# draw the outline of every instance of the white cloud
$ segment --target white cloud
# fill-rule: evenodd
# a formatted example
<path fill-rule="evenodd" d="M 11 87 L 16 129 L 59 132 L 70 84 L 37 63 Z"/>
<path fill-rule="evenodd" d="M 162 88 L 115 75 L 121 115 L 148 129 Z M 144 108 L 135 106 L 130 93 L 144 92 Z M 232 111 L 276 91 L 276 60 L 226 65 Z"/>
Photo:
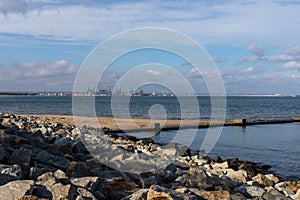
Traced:
<path fill-rule="evenodd" d="M 259 57 L 260 57 L 264 56 L 265 52 L 264 49 L 260 48 L 256 43 L 253 43 L 249 44 L 246 48 L 246 49 L 256 56 Z"/>
<path fill-rule="evenodd" d="M 160 72 L 156 70 L 155 70 L 150 69 L 146 71 L 146 74 L 155 75 L 160 75 Z"/>
<path fill-rule="evenodd" d="M 272 1 L 264 2 L 259 1 L 251 4 L 240 3 L 237 1 L 209 4 L 204 2 L 190 2 L 157 1 L 153 2 L 133 2 L 102 4 L 90 6 L 82 5 L 48 5 L 40 9 L 31 9 L 23 16 L 14 13 L 10 14 L 9 19 L 4 16 L 0 17 L 0 31 L 18 34 L 39 35 L 48 35 L 52 37 L 71 38 L 89 40 L 96 40 L 100 41 L 112 35 L 121 31 L 137 27 L 152 26 L 164 27 L 178 30 L 190 35 L 201 43 L 226 44 L 230 44 L 234 43 L 241 44 L 248 42 L 250 40 L 260 42 L 273 43 L 277 43 L 281 44 L 286 42 L 299 43 L 300 41 L 299 37 L 300 27 L 292 24 L 299 24 L 298 12 L 300 5 L 282 5 Z M 257 53 L 263 53 L 259 51 Z"/>
<path fill-rule="evenodd" d="M 253 72 L 254 70 L 254 68 L 253 67 L 249 67 L 241 71 L 243 72 L 250 73 L 248 72 Z"/>
<path fill-rule="evenodd" d="M 230 59 L 228 58 L 219 56 L 215 56 L 213 59 L 214 62 L 219 63 L 223 63 L 228 61 Z"/>
<path fill-rule="evenodd" d="M 5 14 L 13 12 L 19 12 L 24 13 L 28 8 L 28 6 L 26 2 L 21 0 L 0 0 L 0 12 L 1 12 Z"/>
<path fill-rule="evenodd" d="M 288 61 L 290 62 L 286 62 L 283 67 L 286 69 L 300 69 L 300 62 L 292 61 Z"/>
<path fill-rule="evenodd" d="M 50 89 L 58 91 L 63 90 L 71 91 L 73 84 L 73 80 L 78 68 L 78 65 L 70 63 L 65 60 L 59 60 L 48 63 L 28 62 L 20 64 L 16 64 L 9 66 L 1 67 L 1 73 L 6 75 L 0 77 L 0 90 L 5 91 L 11 91 L 15 90 L 22 91 L 43 91 L 44 89 L 48 90 Z"/>

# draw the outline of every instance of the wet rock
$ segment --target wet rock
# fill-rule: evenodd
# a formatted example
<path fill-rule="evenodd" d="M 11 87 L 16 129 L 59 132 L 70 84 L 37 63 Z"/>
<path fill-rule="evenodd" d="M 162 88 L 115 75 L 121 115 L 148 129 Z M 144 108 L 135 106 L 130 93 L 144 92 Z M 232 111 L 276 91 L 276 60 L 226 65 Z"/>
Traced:
<path fill-rule="evenodd" d="M 243 170 L 247 172 L 247 175 L 250 179 L 251 178 L 257 175 L 258 173 L 258 172 L 255 166 L 253 166 L 255 165 L 249 162 L 245 162 L 241 164 L 240 164 L 238 168 L 239 170 Z"/>
<path fill-rule="evenodd" d="M 219 156 L 215 156 L 217 157 L 210 158 L 210 161 L 213 163 L 222 163 L 223 161 L 221 157 Z"/>
<path fill-rule="evenodd" d="M 86 163 L 82 162 L 78 162 L 72 161 L 69 165 L 67 169 L 66 174 L 71 177 L 79 177 L 88 176 L 92 176 L 92 173 L 90 169 Z"/>
<path fill-rule="evenodd" d="M 24 177 L 27 177 L 29 174 L 30 164 L 32 152 L 30 149 L 16 149 L 11 155 L 8 160 L 8 163 L 11 164 L 19 164 L 21 166 L 23 173 Z"/>
<path fill-rule="evenodd" d="M 208 192 L 203 192 L 201 195 L 201 197 L 205 198 L 203 199 L 212 200 L 225 200 L 230 199 L 230 193 L 227 191 L 206 191 Z"/>
<path fill-rule="evenodd" d="M 229 168 L 230 168 L 236 171 L 238 170 L 239 163 L 239 159 L 237 158 L 231 158 L 226 160 L 229 166 Z"/>
<path fill-rule="evenodd" d="M 246 196 L 247 197 L 251 198 L 256 197 L 262 197 L 262 195 L 263 195 L 265 191 L 261 188 L 256 186 L 254 186 L 243 185 L 239 187 L 234 190 L 235 192 L 239 192 Z"/>
<path fill-rule="evenodd" d="M 0 194 L 1 200 L 6 200 L 19 199 L 24 196 L 26 195 L 30 195 L 32 193 L 34 181 L 30 180 L 17 180 L 8 183 L 4 185 L 0 186 Z"/>

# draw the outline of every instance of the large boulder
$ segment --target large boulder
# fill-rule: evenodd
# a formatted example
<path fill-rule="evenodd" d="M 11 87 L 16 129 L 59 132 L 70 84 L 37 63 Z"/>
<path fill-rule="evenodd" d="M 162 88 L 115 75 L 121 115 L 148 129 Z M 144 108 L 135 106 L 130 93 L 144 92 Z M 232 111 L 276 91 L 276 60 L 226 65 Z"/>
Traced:
<path fill-rule="evenodd" d="M 17 164 L 21 166 L 23 173 L 24 177 L 27 177 L 29 174 L 30 164 L 32 152 L 30 149 L 16 149 L 11 155 L 8 160 L 8 163 L 11 164 Z"/>
<path fill-rule="evenodd" d="M 237 188 L 236 187 L 234 191 L 237 192 L 241 193 L 247 197 L 251 198 L 255 198 L 257 197 L 261 198 L 265 192 L 265 190 L 261 188 L 256 186 L 243 185 L 241 186 Z"/>
<path fill-rule="evenodd" d="M 286 200 L 291 199 L 287 197 L 283 194 L 281 193 L 276 189 L 272 188 L 270 189 L 266 192 L 263 194 L 263 198 L 266 199 Z"/>
<path fill-rule="evenodd" d="M 65 158 L 58 156 L 56 156 L 44 150 L 40 150 L 42 151 L 38 151 L 34 156 L 33 154 L 33 158 L 36 162 L 45 164 L 47 165 L 56 167 L 60 169 L 65 170 L 68 168 L 70 161 Z"/>
<path fill-rule="evenodd" d="M 34 181 L 30 180 L 17 180 L 8 183 L 4 185 L 0 186 L 0 194 L 1 200 L 6 200 L 19 199 L 26 195 L 30 195 L 32 193 Z"/>
<path fill-rule="evenodd" d="M 258 183 L 259 185 L 263 187 L 268 186 L 273 186 L 274 184 L 275 183 L 271 180 L 270 180 L 264 175 L 260 173 L 258 174 L 254 177 L 251 179 L 255 182 L 253 183 Z"/>

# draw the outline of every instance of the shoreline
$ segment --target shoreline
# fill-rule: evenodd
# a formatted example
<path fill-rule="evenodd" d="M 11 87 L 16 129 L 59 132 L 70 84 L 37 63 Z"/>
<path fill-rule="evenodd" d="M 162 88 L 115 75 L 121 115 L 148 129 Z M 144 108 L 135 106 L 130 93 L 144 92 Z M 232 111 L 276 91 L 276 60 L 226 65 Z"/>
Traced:
<path fill-rule="evenodd" d="M 135 118 L 131 119 L 125 118 L 120 118 L 98 117 L 97 119 L 98 125 L 94 123 L 94 117 L 85 117 L 75 116 L 76 120 L 79 121 L 79 125 L 91 123 L 98 127 L 99 124 L 102 129 L 104 129 L 107 131 L 117 133 L 134 132 L 138 132 L 157 131 L 155 128 L 155 123 L 159 123 L 160 128 L 159 131 L 163 131 L 183 129 L 191 129 L 195 128 L 199 129 L 204 128 L 225 126 L 250 126 L 254 125 L 275 124 L 289 123 L 300 122 L 300 116 L 296 116 L 289 119 L 271 120 L 249 121 L 241 119 L 241 118 L 229 120 L 224 123 L 216 121 L 200 120 L 183 120 L 175 119 L 161 120 L 157 119 L 153 120 L 141 118 Z M 75 126 L 74 120 L 74 116 L 70 115 L 46 115 L 16 114 L 16 116 L 20 116 L 27 117 L 29 116 L 36 117 L 46 120 L 54 121 L 58 123 L 69 124 L 67 125 Z"/>
<path fill-rule="evenodd" d="M 96 129 L 86 127 L 79 129 L 67 123 L 60 123 L 39 117 L 26 117 L 18 115 L 0 114 L 0 189 L 1 199 L 36 199 L 40 198 L 51 199 L 137 199 L 232 199 L 300 199 L 300 181 L 285 180 L 268 171 L 271 166 L 264 164 L 259 164 L 234 158 L 224 160 L 219 157 L 212 158 L 199 154 L 193 155 L 188 147 L 174 143 L 163 146 L 155 142 L 150 138 L 139 139 L 133 136 L 120 135 L 112 133 L 103 134 Z M 79 139 L 83 137 L 90 143 L 85 143 Z M 68 120 L 59 118 L 65 122 Z M 93 141 L 97 141 L 96 146 Z"/>

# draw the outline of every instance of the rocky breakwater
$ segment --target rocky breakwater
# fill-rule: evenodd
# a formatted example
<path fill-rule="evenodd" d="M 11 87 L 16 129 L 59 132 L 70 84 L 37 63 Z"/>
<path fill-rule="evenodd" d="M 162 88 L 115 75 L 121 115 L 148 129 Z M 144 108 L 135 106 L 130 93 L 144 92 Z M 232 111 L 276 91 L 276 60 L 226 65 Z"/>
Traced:
<path fill-rule="evenodd" d="M 171 144 L 164 146 L 157 144 L 149 138 L 139 139 L 132 136 L 126 136 L 122 137 L 114 134 L 103 134 L 95 129 L 84 127 L 79 129 L 66 124 L 57 124 L 44 117 L 24 117 L 7 114 L 0 114 L 0 199 L 4 200 L 19 199 L 122 199 L 134 200 L 153 199 L 282 199 L 300 199 L 300 181 L 286 181 L 266 171 L 271 166 L 257 164 L 235 158 L 223 160 L 219 157 L 214 158 L 204 157 L 200 155 L 191 155 L 189 148 L 175 144 Z M 100 160 L 105 158 L 108 166 L 99 161 L 96 155 L 90 155 L 93 147 L 85 146 L 80 139 L 80 135 L 92 136 L 91 140 L 96 138 L 91 132 L 98 132 L 98 136 L 105 140 L 101 146 L 109 145 L 110 152 L 99 152 Z M 137 159 L 140 166 L 150 166 L 149 171 L 129 170 L 128 165 L 134 170 Z M 122 167 L 125 171 L 113 169 Z M 123 151 L 113 151 L 119 148 Z"/>

